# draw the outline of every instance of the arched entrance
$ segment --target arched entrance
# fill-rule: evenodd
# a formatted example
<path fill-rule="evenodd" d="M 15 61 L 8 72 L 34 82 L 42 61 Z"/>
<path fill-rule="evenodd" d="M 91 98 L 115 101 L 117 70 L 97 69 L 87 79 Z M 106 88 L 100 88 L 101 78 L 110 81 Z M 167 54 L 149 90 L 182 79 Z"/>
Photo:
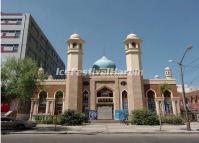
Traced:
<path fill-rule="evenodd" d="M 46 101 L 47 96 L 47 92 L 45 91 L 41 91 L 39 94 L 39 102 L 38 113 L 46 113 L 46 107 L 47 99 Z"/>
<path fill-rule="evenodd" d="M 164 92 L 164 104 L 165 114 L 173 114 L 172 106 L 171 97 L 171 92 L 167 90 L 167 91 Z"/>
<path fill-rule="evenodd" d="M 156 111 L 155 100 L 155 92 L 151 90 L 149 90 L 146 95 L 147 101 L 147 106 L 149 111 L 154 112 Z"/>
<path fill-rule="evenodd" d="M 63 105 L 63 92 L 59 90 L 59 91 L 56 92 L 55 97 L 55 105 L 54 114 L 57 115 L 61 114 L 62 113 Z"/>
<path fill-rule="evenodd" d="M 98 91 L 97 94 L 97 119 L 100 119 L 109 120 L 113 119 L 113 94 L 112 90 L 109 89 L 105 87 L 104 88 Z"/>

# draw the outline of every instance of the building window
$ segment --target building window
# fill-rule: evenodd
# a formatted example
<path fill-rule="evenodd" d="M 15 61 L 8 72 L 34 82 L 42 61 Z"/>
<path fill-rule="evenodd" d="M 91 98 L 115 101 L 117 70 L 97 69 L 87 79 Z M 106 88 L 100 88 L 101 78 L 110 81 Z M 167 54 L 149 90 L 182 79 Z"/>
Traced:
<path fill-rule="evenodd" d="M 169 92 L 168 90 L 164 92 L 164 105 L 165 113 L 168 114 L 172 114 L 172 107 L 171 96 L 171 92 Z"/>
<path fill-rule="evenodd" d="M 131 44 L 133 48 L 136 48 L 136 44 L 137 43 L 133 42 Z"/>
<path fill-rule="evenodd" d="M 78 46 L 78 44 L 77 43 L 73 43 L 73 48 L 77 48 Z"/>
<path fill-rule="evenodd" d="M 83 93 L 83 103 L 88 103 L 88 94 L 89 96 L 88 91 L 85 90 Z"/>
<path fill-rule="evenodd" d="M 59 91 L 56 92 L 55 97 L 55 110 L 54 114 L 57 115 L 61 114 L 62 113 L 63 103 L 63 92 L 59 90 Z"/>
<path fill-rule="evenodd" d="M 18 52 L 18 46 L 20 45 L 16 44 L 1 44 L 1 52 L 4 53 L 9 53 Z"/>
<path fill-rule="evenodd" d="M 123 86 L 125 86 L 127 84 L 126 81 L 122 81 L 120 84 Z"/>
<path fill-rule="evenodd" d="M 151 90 L 148 91 L 146 97 L 147 95 L 147 106 L 149 111 L 154 112 L 156 111 L 155 100 L 155 92 Z"/>
<path fill-rule="evenodd" d="M 84 90 L 83 93 L 83 98 L 81 99 L 83 99 L 82 103 L 83 101 L 82 108 L 82 112 L 87 113 L 88 113 L 89 108 L 88 107 L 88 101 L 89 95 L 88 91 Z"/>
<path fill-rule="evenodd" d="M 1 24 L 4 25 L 21 25 L 22 19 L 1 19 Z"/>
<path fill-rule="evenodd" d="M 42 90 L 39 94 L 39 104 L 38 113 L 46 113 L 46 105 L 47 99 L 46 101 L 47 96 L 47 92 L 43 91 Z"/>
<path fill-rule="evenodd" d="M 198 101 L 198 99 L 199 97 L 195 96 L 195 103 L 199 102 Z"/>
<path fill-rule="evenodd" d="M 15 34 L 15 38 L 19 38 L 20 36 L 20 31 L 16 31 Z"/>
<path fill-rule="evenodd" d="M 113 97 L 113 92 L 107 88 L 104 88 L 97 93 L 97 97 Z"/>
<path fill-rule="evenodd" d="M 191 95 L 191 105 L 193 102 L 193 97 Z"/>
<path fill-rule="evenodd" d="M 2 30 L 1 33 L 1 38 L 19 38 L 20 34 L 20 30 Z"/>
<path fill-rule="evenodd" d="M 122 93 L 122 106 L 123 110 L 128 110 L 128 98 L 127 93 L 128 92 L 124 91 Z"/>

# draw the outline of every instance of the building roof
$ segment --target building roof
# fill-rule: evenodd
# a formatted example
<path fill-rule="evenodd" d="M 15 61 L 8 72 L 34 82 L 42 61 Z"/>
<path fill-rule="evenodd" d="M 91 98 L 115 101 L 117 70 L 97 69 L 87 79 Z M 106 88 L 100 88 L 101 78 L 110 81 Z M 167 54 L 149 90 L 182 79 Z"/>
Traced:
<path fill-rule="evenodd" d="M 186 97 L 188 101 L 188 107 L 189 111 L 198 111 L 199 113 L 199 101 L 198 103 L 199 97 L 199 90 L 196 90 L 185 94 Z M 180 97 L 181 102 L 182 100 L 182 93 L 178 93 Z M 180 105 L 182 111 L 184 111 L 183 105 L 181 103 L 181 107 Z"/>
<path fill-rule="evenodd" d="M 76 33 L 73 33 L 70 37 L 70 39 L 80 39 L 80 35 Z"/>
<path fill-rule="evenodd" d="M 93 65 L 93 69 L 107 69 L 108 68 L 115 69 L 116 67 L 115 63 L 107 58 L 108 57 L 103 56 L 103 57 L 96 61 Z"/>

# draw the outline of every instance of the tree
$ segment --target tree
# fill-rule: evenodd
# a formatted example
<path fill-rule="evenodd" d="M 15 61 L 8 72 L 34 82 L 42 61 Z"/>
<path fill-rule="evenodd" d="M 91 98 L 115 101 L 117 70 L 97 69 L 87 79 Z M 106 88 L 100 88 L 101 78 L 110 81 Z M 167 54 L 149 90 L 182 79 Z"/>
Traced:
<path fill-rule="evenodd" d="M 8 58 L 6 62 L 3 65 L 1 73 L 1 78 L 2 86 L 4 86 L 4 91 L 7 97 L 8 96 L 12 98 L 10 99 L 16 99 L 19 101 L 24 101 L 22 102 L 30 101 L 33 91 L 34 91 L 37 80 L 37 73 L 38 69 L 37 64 L 30 59 L 26 59 L 20 60 L 22 59 L 16 59 L 12 57 L 13 58 Z"/>
<path fill-rule="evenodd" d="M 160 90 L 161 94 L 163 94 L 169 89 L 169 85 L 166 83 L 165 83 L 160 86 Z"/>
<path fill-rule="evenodd" d="M 163 83 L 165 84 L 160 85 L 160 90 L 162 97 L 164 93 L 169 89 L 169 85 L 167 83 Z M 161 113 L 159 111 L 159 118 L 160 130 L 161 132 L 162 126 Z"/>

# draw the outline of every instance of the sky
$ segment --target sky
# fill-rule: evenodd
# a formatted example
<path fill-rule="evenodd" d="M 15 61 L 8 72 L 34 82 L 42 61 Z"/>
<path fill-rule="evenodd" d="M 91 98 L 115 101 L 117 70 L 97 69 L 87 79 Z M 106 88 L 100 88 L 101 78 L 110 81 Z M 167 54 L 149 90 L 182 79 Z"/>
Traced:
<path fill-rule="evenodd" d="M 84 69 L 88 69 L 92 67 L 93 63 L 104 55 L 113 61 L 114 61 L 118 69 L 126 69 L 126 62 L 123 41 L 128 34 L 133 33 L 137 34 L 143 41 L 141 46 L 142 52 L 142 59 L 144 78 L 152 78 L 156 75 L 159 75 L 162 79 L 164 76 L 164 68 L 168 66 L 172 68 L 174 77 L 175 77 L 178 83 L 180 83 L 179 68 L 177 64 L 168 62 L 169 59 L 180 60 L 187 46 L 191 44 L 193 46 L 192 50 L 187 53 L 183 62 L 185 68 L 184 75 L 185 82 L 191 86 L 199 86 L 199 0 L 2 0 L 1 6 L 2 12 L 12 12 L 31 13 L 35 20 L 65 63 L 67 59 L 66 52 L 66 41 L 72 33 L 78 33 L 85 41 L 84 50 L 83 65 Z"/>

